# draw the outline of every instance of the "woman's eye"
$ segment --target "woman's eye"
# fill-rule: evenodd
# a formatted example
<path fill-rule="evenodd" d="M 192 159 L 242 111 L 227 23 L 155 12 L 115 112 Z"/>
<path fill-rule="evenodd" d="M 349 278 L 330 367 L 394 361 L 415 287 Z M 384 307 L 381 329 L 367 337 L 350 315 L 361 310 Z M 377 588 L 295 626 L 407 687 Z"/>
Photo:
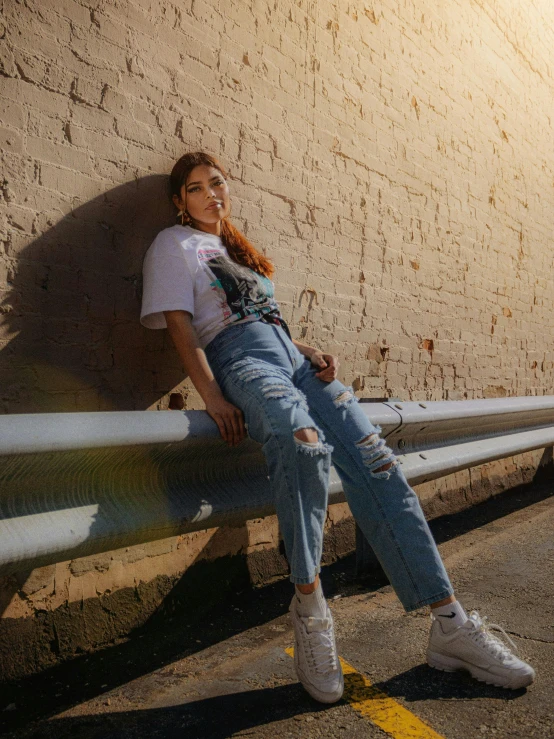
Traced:
<path fill-rule="evenodd" d="M 200 189 L 198 186 L 195 186 L 187 190 L 188 193 L 192 193 Z M 218 180 L 213 183 L 213 184 L 218 186 L 220 185 L 224 185 L 224 181 L 222 180 Z"/>

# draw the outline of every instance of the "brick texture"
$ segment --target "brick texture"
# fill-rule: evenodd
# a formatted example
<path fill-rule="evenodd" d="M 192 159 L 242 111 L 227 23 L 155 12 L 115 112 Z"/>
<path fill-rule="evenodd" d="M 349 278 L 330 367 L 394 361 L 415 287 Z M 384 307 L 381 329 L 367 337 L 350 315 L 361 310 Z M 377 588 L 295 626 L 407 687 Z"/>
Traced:
<path fill-rule="evenodd" d="M 156 2 L 50 2 L 5 3 L 1 20 L 0 137 L 2 156 L 0 283 L 2 314 L 0 365 L 0 410 L 6 412 L 167 407 L 169 391 L 182 392 L 186 409 L 203 407 L 193 387 L 185 380 L 167 336 L 137 327 L 142 255 L 156 232 L 174 220 L 163 178 L 179 154 L 202 147 L 219 156 L 230 170 L 234 220 L 277 265 L 277 295 L 295 336 L 339 354 L 342 379 L 363 395 L 424 399 L 454 399 L 550 393 L 553 371 L 552 257 L 549 242 L 552 229 L 554 162 L 547 132 L 551 128 L 552 73 L 548 54 L 554 40 L 554 11 L 541 2 L 455 2 L 439 9 L 433 2 L 378 2 L 368 5 L 331 2 Z"/>

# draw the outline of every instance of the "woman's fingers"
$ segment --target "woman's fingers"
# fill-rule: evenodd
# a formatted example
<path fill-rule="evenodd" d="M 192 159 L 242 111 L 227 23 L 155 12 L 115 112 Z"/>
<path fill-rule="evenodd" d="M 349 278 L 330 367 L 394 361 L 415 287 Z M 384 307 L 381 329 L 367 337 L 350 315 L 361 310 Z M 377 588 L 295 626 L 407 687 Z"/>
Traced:
<path fill-rule="evenodd" d="M 332 355 L 328 354 L 323 354 L 322 358 L 326 363 L 328 365 L 315 374 L 321 381 L 329 382 L 336 378 L 339 364 L 338 358 Z"/>
<path fill-rule="evenodd" d="M 223 424 L 224 431 L 222 435 L 224 439 L 229 445 L 234 446 L 240 443 L 243 439 L 245 435 L 244 418 L 241 410 L 235 407 L 231 406 L 228 412 L 221 416 Z"/>
<path fill-rule="evenodd" d="M 240 435 L 240 425 L 237 411 L 236 410 L 230 413 L 229 422 L 231 427 L 231 431 L 232 441 L 233 446 L 238 444 L 241 440 Z"/>
<path fill-rule="evenodd" d="M 220 434 L 222 438 L 226 443 L 231 444 L 233 440 L 233 433 L 232 426 L 229 422 L 227 414 L 219 412 L 210 413 L 211 416 L 216 423 L 218 427 Z"/>
<path fill-rule="evenodd" d="M 333 381 L 336 377 L 336 375 L 334 374 L 328 374 L 322 373 L 317 375 L 320 380 L 325 382 L 329 382 Z"/>
<path fill-rule="evenodd" d="M 323 381 L 329 382 L 337 378 L 337 366 L 329 366 L 320 372 L 315 374 L 319 379 Z"/>
<path fill-rule="evenodd" d="M 242 411 L 238 407 L 235 413 L 235 427 L 236 431 L 235 432 L 238 440 L 237 443 L 240 443 L 244 438 L 246 434 L 244 423 L 244 416 Z"/>
<path fill-rule="evenodd" d="M 225 440 L 230 446 L 234 446 L 236 444 L 233 417 L 233 413 L 228 413 L 225 415 L 224 419 L 226 430 L 226 436 Z"/>
<path fill-rule="evenodd" d="M 239 444 L 246 435 L 246 430 L 244 420 L 244 416 L 242 410 L 225 400 L 223 397 L 216 396 L 213 400 L 206 402 L 206 410 L 216 423 L 222 438 L 227 443 L 232 446 Z"/>
<path fill-rule="evenodd" d="M 217 414 L 211 417 L 215 420 L 221 436 L 223 440 L 227 442 L 227 431 L 224 419 L 221 415 Z"/>

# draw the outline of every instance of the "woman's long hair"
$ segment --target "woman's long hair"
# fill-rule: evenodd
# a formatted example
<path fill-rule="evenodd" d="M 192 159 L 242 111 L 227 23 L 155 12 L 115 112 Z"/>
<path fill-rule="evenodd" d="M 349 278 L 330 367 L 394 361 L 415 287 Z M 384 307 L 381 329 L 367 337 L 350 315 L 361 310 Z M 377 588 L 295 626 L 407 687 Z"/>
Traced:
<path fill-rule="evenodd" d="M 271 278 L 274 272 L 274 267 L 271 261 L 258 251 L 237 228 L 232 225 L 228 218 L 224 218 L 221 223 L 221 239 L 227 250 L 230 257 L 237 263 L 245 266 L 266 277 Z M 227 174 L 217 159 L 204 152 L 192 152 L 184 155 L 175 164 L 170 175 L 170 183 L 171 195 L 181 196 L 181 189 L 186 182 L 191 171 L 198 165 L 204 165 L 211 166 L 220 171 L 223 177 L 227 178 Z"/>

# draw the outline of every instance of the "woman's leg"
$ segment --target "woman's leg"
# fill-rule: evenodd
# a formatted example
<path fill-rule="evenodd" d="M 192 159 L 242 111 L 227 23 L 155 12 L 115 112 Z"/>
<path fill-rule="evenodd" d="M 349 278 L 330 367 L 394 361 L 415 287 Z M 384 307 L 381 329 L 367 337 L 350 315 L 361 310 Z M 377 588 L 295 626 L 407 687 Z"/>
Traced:
<path fill-rule="evenodd" d="M 422 511 L 417 496 L 409 485 L 395 456 L 379 436 L 380 428 L 373 426 L 359 405 L 352 391 L 337 381 L 326 383 L 315 377 L 316 368 L 306 361 L 293 376 L 293 381 L 307 397 L 310 413 L 322 428 L 334 449 L 332 460 L 341 479 L 348 502 L 355 519 L 373 548 L 406 611 L 453 600 L 453 589 Z"/>
<path fill-rule="evenodd" d="M 243 411 L 249 436 L 261 444 L 267 462 L 270 484 L 274 497 L 280 527 L 291 572 L 290 581 L 299 584 L 309 584 L 314 582 L 319 571 L 328 492 L 328 486 L 332 447 L 326 443 L 324 434 L 309 413 L 305 397 L 291 382 L 292 371 L 257 358 L 245 357 L 234 362 L 219 381 L 226 398 Z"/>
<path fill-rule="evenodd" d="M 324 434 L 309 413 L 305 398 L 290 380 L 297 365 L 278 329 L 259 322 L 241 331 L 234 331 L 211 346 L 208 358 L 217 381 L 229 402 L 242 409 L 250 437 L 261 443 L 266 459 L 280 526 L 291 571 L 291 580 L 298 585 L 290 607 L 295 636 L 294 664 L 299 679 L 310 694 L 318 700 L 329 703 L 339 700 L 344 690 L 343 676 L 336 650 L 332 616 L 320 588 L 316 588 L 320 564 L 332 447 L 325 443 Z"/>
<path fill-rule="evenodd" d="M 250 435 L 263 443 L 294 583 L 314 584 L 319 567 L 332 447 L 325 443 L 324 431 L 335 446 L 333 457 L 353 513 L 380 560 L 406 611 L 428 604 L 434 607 L 427 657 L 428 664 L 442 670 L 466 669 L 477 679 L 510 688 L 522 688 L 534 680 L 533 668 L 516 657 L 492 635 L 475 610 L 468 619 L 460 605 L 445 606 L 453 601 L 451 585 L 417 499 L 403 475 L 397 460 L 378 435 L 380 428 L 373 426 L 358 405 L 352 390 L 338 382 L 324 383 L 315 377 L 316 370 L 277 329 L 256 324 L 251 327 L 239 328 L 213 345 L 210 363 L 218 382 L 230 400 L 244 411 Z M 331 613 L 323 602 L 325 617 L 304 612 L 298 598 L 323 598 L 321 591 L 301 597 L 297 592 L 290 606 L 295 630 L 295 665 L 299 678 L 312 696 L 327 703 L 339 700 L 343 689 L 342 672 L 337 658 Z M 316 460 L 311 469 L 304 461 Z"/>

